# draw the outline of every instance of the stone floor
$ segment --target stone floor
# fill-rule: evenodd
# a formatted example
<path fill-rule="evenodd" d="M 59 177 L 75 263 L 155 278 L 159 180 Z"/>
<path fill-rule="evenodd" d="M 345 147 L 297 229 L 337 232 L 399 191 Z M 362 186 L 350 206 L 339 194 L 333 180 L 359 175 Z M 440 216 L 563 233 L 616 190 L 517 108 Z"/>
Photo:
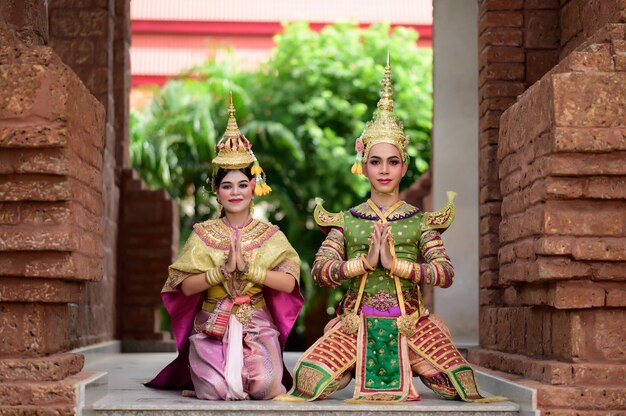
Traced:
<path fill-rule="evenodd" d="M 172 353 L 119 353 L 105 355 L 98 359 L 88 361 L 83 371 L 94 372 L 94 382 L 86 388 L 86 401 L 83 415 L 113 416 L 168 415 L 204 416 L 213 414 L 242 416 L 247 414 L 278 415 L 284 416 L 294 414 L 300 416 L 325 414 L 374 415 L 398 414 L 427 415 L 433 414 L 503 416 L 520 415 L 520 406 L 512 402 L 482 404 L 440 400 L 416 378 L 416 385 L 422 397 L 422 401 L 391 405 L 360 405 L 348 404 L 343 401 L 350 398 L 353 390 L 353 383 L 327 400 L 308 403 L 290 403 L 266 401 L 219 402 L 207 401 L 184 397 L 177 391 L 160 391 L 144 387 L 142 383 L 148 380 L 176 356 Z M 285 359 L 288 368 L 293 368 L 299 353 L 287 353 Z"/>

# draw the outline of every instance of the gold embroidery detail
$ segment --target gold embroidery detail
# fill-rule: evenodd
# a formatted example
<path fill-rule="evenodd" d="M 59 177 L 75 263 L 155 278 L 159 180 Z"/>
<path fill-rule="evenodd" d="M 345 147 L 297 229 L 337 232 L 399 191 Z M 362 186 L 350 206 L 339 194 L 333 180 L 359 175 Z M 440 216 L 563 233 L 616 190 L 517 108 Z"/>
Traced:
<path fill-rule="evenodd" d="M 194 229 L 201 239 L 210 247 L 222 250 L 228 250 L 230 247 L 230 236 L 232 232 L 231 228 L 225 225 L 221 219 L 207 221 L 194 225 Z M 247 225 L 241 228 L 240 232 L 242 236 L 242 250 L 249 251 L 261 245 L 278 231 L 278 227 L 274 225 L 258 220 L 254 219 Z"/>
<path fill-rule="evenodd" d="M 447 229 L 453 223 L 455 216 L 455 209 L 454 202 L 455 193 L 448 191 L 448 202 L 444 208 L 435 212 L 425 212 L 422 217 L 421 226 L 422 231 L 434 229 Z"/>
<path fill-rule="evenodd" d="M 324 373 L 316 369 L 307 366 L 303 366 L 298 373 L 298 389 L 303 391 L 309 396 L 313 396 L 316 388 L 324 376 Z"/>
<path fill-rule="evenodd" d="M 473 372 L 471 369 L 460 371 L 455 373 L 455 375 L 465 391 L 467 397 L 474 397 L 479 395 L 477 390 Z"/>
<path fill-rule="evenodd" d="M 255 312 L 255 308 L 249 304 L 241 304 L 243 305 L 239 305 L 237 312 L 236 311 L 235 316 L 239 322 L 243 325 L 250 323 Z"/>
<path fill-rule="evenodd" d="M 319 226 L 326 227 L 336 226 L 339 227 L 343 227 L 344 223 L 344 217 L 342 212 L 336 213 L 332 213 L 324 209 L 322 205 L 324 201 L 319 198 L 315 198 L 316 206 L 313 213 L 315 221 Z"/>

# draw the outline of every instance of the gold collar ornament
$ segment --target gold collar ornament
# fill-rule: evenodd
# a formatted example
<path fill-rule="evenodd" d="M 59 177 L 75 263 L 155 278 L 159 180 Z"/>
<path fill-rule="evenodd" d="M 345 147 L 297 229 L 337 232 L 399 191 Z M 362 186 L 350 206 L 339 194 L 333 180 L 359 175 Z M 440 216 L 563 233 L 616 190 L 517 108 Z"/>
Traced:
<path fill-rule="evenodd" d="M 252 146 L 248 139 L 241 133 L 234 115 L 236 111 L 234 107 L 231 92 L 230 96 L 229 117 L 225 133 L 216 145 L 217 149 L 217 156 L 213 159 L 212 164 L 220 168 L 230 170 L 237 170 L 246 168 L 252 164 L 251 172 L 255 177 L 255 183 L 254 194 L 257 196 L 265 195 L 271 192 L 271 188 L 267 185 L 265 174 L 252 150 Z M 214 193 L 216 191 L 214 179 L 212 189 Z M 218 170 L 214 169 L 213 180 Z"/>
<path fill-rule="evenodd" d="M 363 160 L 367 160 L 368 154 L 372 146 L 379 143 L 388 143 L 394 145 L 400 152 L 403 162 L 407 164 L 408 158 L 408 151 L 409 137 L 403 133 L 403 124 L 393 112 L 394 106 L 393 96 L 392 75 L 389 60 L 389 53 L 388 51 L 384 77 L 381 82 L 382 86 L 380 93 L 381 98 L 378 102 L 377 107 L 372 120 L 367 123 L 365 129 L 361 135 L 356 141 L 356 160 L 351 170 L 353 174 L 363 174 L 362 164 Z"/>

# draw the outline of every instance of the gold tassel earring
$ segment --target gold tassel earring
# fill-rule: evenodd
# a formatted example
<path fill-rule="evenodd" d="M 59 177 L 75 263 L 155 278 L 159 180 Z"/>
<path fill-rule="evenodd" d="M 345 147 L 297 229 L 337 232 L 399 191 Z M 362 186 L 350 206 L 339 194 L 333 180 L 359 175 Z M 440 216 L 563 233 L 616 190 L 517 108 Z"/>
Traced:
<path fill-rule="evenodd" d="M 254 200 L 251 200 L 249 208 L 249 216 L 252 217 L 253 217 L 254 211 Z"/>
<path fill-rule="evenodd" d="M 223 207 L 222 206 L 220 202 L 217 202 L 217 204 L 216 219 L 220 219 L 221 217 Z"/>

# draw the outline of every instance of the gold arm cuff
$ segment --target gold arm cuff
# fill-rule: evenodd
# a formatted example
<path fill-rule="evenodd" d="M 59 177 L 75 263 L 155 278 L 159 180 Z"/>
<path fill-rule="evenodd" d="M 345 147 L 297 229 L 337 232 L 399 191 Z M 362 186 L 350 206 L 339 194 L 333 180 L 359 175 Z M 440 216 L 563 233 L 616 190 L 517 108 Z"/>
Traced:
<path fill-rule="evenodd" d="M 345 267 L 345 273 L 346 277 L 350 278 L 363 275 L 367 272 L 362 258 L 358 258 L 347 261 Z"/>
<path fill-rule="evenodd" d="M 411 273 L 413 266 L 412 262 L 400 259 L 394 259 L 392 266 L 391 273 L 393 276 L 397 276 L 404 279 L 408 279 L 411 277 Z"/>
<path fill-rule="evenodd" d="M 219 267 L 215 267 L 210 269 L 205 272 L 205 279 L 210 288 L 217 285 L 224 281 L 224 276 L 221 271 Z"/>
<path fill-rule="evenodd" d="M 250 266 L 248 272 L 244 275 L 244 279 L 255 284 L 259 285 L 263 285 L 266 279 L 267 270 L 256 266 Z"/>
<path fill-rule="evenodd" d="M 362 261 L 365 268 L 366 269 L 369 271 L 373 271 L 375 270 L 374 266 L 373 268 L 369 262 L 368 262 L 365 254 L 361 254 L 360 258 Z"/>

